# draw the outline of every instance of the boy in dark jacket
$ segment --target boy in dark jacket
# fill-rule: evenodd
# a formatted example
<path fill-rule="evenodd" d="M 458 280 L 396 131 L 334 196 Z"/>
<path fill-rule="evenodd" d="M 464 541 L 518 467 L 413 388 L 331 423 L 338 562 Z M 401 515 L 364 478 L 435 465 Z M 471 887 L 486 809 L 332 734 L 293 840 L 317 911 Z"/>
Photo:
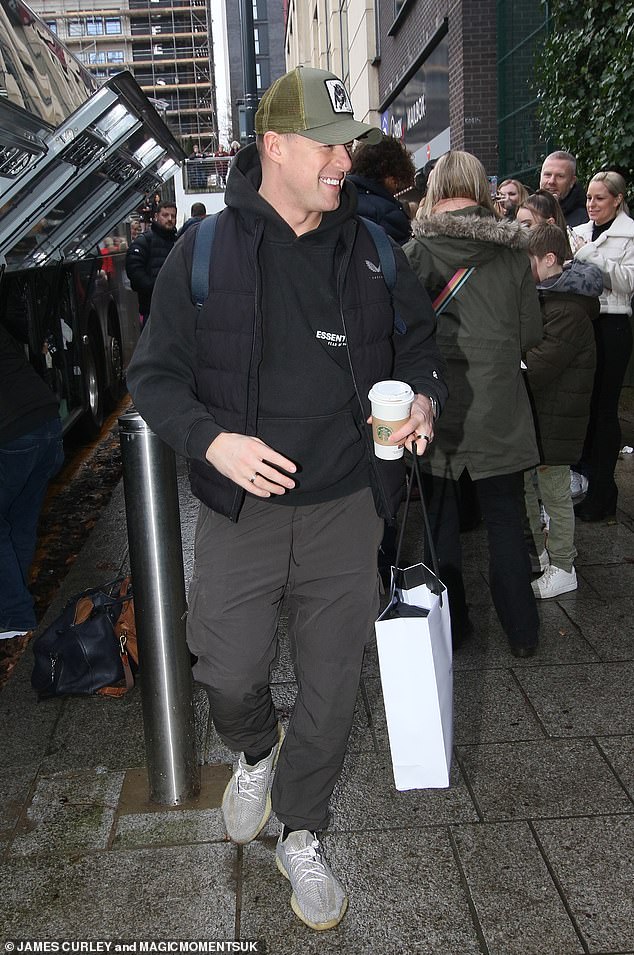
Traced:
<path fill-rule="evenodd" d="M 577 459 L 584 440 L 594 377 L 596 358 L 592 320 L 599 315 L 599 298 L 603 285 L 600 269 L 573 262 L 571 269 L 563 270 L 563 262 L 569 255 L 566 236 L 558 226 L 545 222 L 530 231 L 528 249 L 540 299 L 544 326 L 543 341 L 525 354 L 526 376 L 532 398 L 541 464 L 534 470 L 525 472 L 525 495 L 528 518 L 543 573 L 532 585 L 536 598 L 549 598 L 575 590 L 577 583 L 574 561 L 577 553 L 574 544 L 574 512 L 571 494 L 569 465 Z M 542 532 L 538 496 L 542 501 L 550 519 L 547 546 Z"/>

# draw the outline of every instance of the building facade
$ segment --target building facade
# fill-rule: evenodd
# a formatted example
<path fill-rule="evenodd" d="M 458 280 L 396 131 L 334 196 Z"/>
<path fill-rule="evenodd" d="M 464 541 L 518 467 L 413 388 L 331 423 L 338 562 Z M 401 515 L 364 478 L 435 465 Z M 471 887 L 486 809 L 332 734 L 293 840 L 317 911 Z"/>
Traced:
<path fill-rule="evenodd" d="M 152 99 L 176 137 L 187 147 L 196 141 L 202 148 L 216 148 L 218 142 L 213 71 L 213 52 L 210 16 L 206 0 L 74 0 L 30 0 L 34 10 L 99 80 L 125 69 L 130 70 L 145 93 Z"/>
<path fill-rule="evenodd" d="M 253 16 L 256 80 L 258 97 L 280 76 L 286 71 L 286 62 L 284 52 L 284 15 L 283 0 L 252 0 Z M 223 0 L 225 7 L 226 29 L 226 48 L 228 52 L 229 78 L 229 110 L 234 140 L 241 141 L 244 136 L 244 123 L 242 107 L 244 100 L 244 79 L 242 61 L 242 35 L 239 3 L 235 0 Z"/>
<path fill-rule="evenodd" d="M 287 8 L 285 43 L 287 67 L 302 64 L 329 69 L 342 76 L 350 91 L 356 115 L 401 139 L 413 155 L 417 168 L 451 148 L 468 150 L 479 157 L 490 176 L 529 175 L 546 149 L 539 139 L 535 117 L 536 95 L 530 84 L 534 53 L 547 28 L 547 14 L 539 0 L 318 0 L 285 0 Z"/>

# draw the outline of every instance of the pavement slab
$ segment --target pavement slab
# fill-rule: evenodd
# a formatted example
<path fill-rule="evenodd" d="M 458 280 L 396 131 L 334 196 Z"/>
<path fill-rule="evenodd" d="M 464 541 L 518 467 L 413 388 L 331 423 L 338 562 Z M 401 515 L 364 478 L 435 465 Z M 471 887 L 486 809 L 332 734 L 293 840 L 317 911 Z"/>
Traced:
<path fill-rule="evenodd" d="M 563 739 L 480 745 L 472 747 L 457 747 L 460 764 L 483 820 L 487 822 L 610 813 L 632 813 L 633 805 L 592 739 Z"/>
<path fill-rule="evenodd" d="M 606 816 L 600 817 L 541 821 L 535 822 L 535 831 L 545 854 L 567 900 L 573 917 L 591 954 L 630 952 L 634 950 L 634 821 L 633 815 L 620 817 Z"/>
<path fill-rule="evenodd" d="M 487 955 L 576 955 L 584 950 L 528 824 L 522 822 L 473 826 L 453 826 L 452 831 L 459 859 L 487 946 Z"/>
<path fill-rule="evenodd" d="M 117 805 L 124 777 L 123 773 L 109 773 L 102 767 L 90 771 L 39 776 L 31 801 L 21 818 L 9 850 L 10 856 L 19 856 L 69 854 L 98 849 L 106 849 L 110 839 Z"/>
<path fill-rule="evenodd" d="M 575 737 L 634 733 L 634 666 L 634 662 L 588 664 L 556 667 L 544 666 L 518 671 L 517 678 L 548 734 L 555 737 Z"/>
<path fill-rule="evenodd" d="M 0 899 L 0 921 L 6 938 L 71 939 L 177 939 L 206 938 L 231 939 L 235 937 L 236 848 L 226 843 L 205 845 L 95 853 L 55 859 L 48 857 L 13 859 L 3 867 L 3 889 Z"/>
<path fill-rule="evenodd" d="M 112 705 L 113 701 L 100 696 L 66 698 L 42 761 L 42 771 L 70 770 L 88 768 L 95 765 L 95 740 L 99 739 L 99 763 L 111 770 L 120 770 L 145 764 L 144 730 L 140 694 L 138 690 L 127 694 Z M 47 707 L 52 701 L 40 703 L 40 707 Z"/>
<path fill-rule="evenodd" d="M 174 846 L 212 842 L 226 841 L 226 831 L 220 807 L 211 809 L 167 811 L 163 812 L 139 813 L 120 815 L 117 820 L 114 838 L 112 843 L 113 849 L 128 849 L 155 846 Z"/>
<path fill-rule="evenodd" d="M 613 597 L 608 604 L 602 601 L 592 601 L 579 608 L 573 605 L 567 608 L 567 613 L 583 635 L 588 644 L 593 647 L 599 659 L 607 661 L 614 660 L 634 660 L 634 596 Z"/>
<path fill-rule="evenodd" d="M 415 790 L 400 792 L 394 788 L 391 759 L 389 753 L 348 752 L 340 779 L 334 791 L 331 803 L 331 820 L 329 832 L 367 831 L 411 828 L 462 822 L 476 821 L 478 817 L 458 767 L 454 762 L 451 776 L 452 786 L 446 789 Z"/>

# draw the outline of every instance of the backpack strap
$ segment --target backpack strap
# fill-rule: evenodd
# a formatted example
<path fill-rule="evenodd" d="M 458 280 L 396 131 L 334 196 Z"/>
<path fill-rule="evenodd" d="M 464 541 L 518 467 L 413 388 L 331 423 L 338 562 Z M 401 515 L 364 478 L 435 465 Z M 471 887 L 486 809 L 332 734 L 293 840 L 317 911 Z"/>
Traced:
<path fill-rule="evenodd" d="M 376 247 L 384 279 L 388 289 L 391 293 L 396 284 L 397 273 L 396 264 L 393 247 L 387 234 L 383 228 L 371 219 L 363 216 L 358 216 L 370 233 Z"/>
<path fill-rule="evenodd" d="M 217 221 L 220 213 L 207 216 L 201 222 L 195 235 L 191 272 L 191 296 L 193 304 L 200 310 L 209 293 L 209 270 Z"/>
<path fill-rule="evenodd" d="M 373 239 L 379 258 L 381 269 L 386 286 L 391 295 L 397 281 L 397 269 L 393 246 L 386 232 L 378 223 L 364 216 L 357 217 L 365 226 Z M 394 308 L 394 330 L 399 334 L 404 334 L 408 327 Z"/>

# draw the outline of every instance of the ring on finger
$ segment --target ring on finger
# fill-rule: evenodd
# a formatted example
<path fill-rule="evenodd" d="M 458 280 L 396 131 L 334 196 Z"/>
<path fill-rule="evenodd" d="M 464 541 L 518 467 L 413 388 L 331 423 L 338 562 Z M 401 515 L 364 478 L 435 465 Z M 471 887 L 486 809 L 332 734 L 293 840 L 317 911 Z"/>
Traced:
<path fill-rule="evenodd" d="M 420 434 L 416 435 L 416 440 L 420 439 L 420 438 L 424 439 L 427 443 L 431 443 L 432 438 L 428 435 L 424 434 Z"/>
<path fill-rule="evenodd" d="M 250 479 L 249 477 L 249 482 L 253 485 L 255 481 L 257 476 L 257 471 Z"/>

